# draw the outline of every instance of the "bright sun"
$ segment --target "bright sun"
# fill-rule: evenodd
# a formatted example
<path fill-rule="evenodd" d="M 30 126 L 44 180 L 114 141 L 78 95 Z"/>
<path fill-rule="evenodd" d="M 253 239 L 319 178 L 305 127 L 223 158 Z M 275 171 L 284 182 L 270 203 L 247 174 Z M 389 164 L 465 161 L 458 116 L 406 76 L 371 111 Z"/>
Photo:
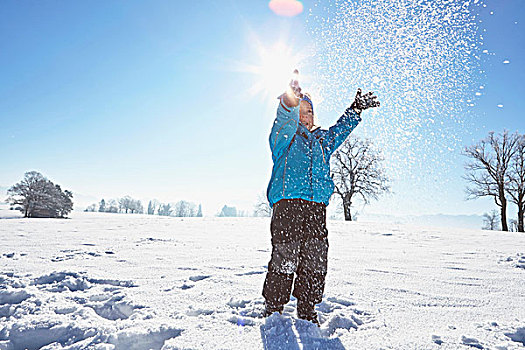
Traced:
<path fill-rule="evenodd" d="M 299 65 L 301 58 L 299 54 L 294 54 L 293 49 L 287 46 L 284 43 L 280 42 L 270 47 L 264 47 L 260 45 L 257 47 L 258 59 L 258 63 L 247 65 L 241 70 L 251 73 L 255 75 L 255 81 L 249 92 L 252 96 L 259 95 L 264 98 L 274 99 L 282 93 L 290 81 L 294 69 L 298 68 L 300 69 Z"/>

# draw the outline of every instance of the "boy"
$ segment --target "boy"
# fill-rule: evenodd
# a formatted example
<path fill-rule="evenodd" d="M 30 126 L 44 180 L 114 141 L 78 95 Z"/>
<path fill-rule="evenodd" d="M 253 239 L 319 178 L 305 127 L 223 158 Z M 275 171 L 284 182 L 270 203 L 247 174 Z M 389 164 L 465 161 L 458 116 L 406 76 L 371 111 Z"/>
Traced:
<path fill-rule="evenodd" d="M 334 184 L 330 174 L 330 157 L 361 120 L 360 113 L 367 108 L 380 106 L 377 97 L 370 93 L 362 95 L 359 88 L 355 100 L 335 124 L 327 130 L 314 125 L 313 103 L 309 95 L 302 93 L 297 80 L 293 79 L 285 93 L 281 95 L 276 118 L 270 134 L 270 147 L 272 151 L 273 169 L 267 192 L 269 202 L 273 209 L 273 213 L 271 221 L 272 253 L 263 289 L 263 295 L 265 299 L 265 317 L 275 312 L 282 313 L 284 305 L 289 301 L 293 283 L 293 296 L 297 298 L 297 317 L 319 324 L 318 316 L 315 310 L 315 304 L 321 303 L 327 273 L 328 233 L 326 226 L 326 207 L 334 190 Z"/>

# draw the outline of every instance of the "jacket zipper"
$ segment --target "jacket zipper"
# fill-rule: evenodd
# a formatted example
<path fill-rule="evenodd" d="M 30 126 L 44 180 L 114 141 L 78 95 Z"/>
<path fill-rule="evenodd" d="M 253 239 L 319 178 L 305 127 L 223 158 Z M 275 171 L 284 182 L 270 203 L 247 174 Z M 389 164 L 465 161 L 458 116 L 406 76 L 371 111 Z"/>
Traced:
<path fill-rule="evenodd" d="M 314 141 L 312 138 L 310 149 L 311 151 L 310 158 L 311 162 L 310 163 L 310 177 L 311 195 L 312 193 L 311 199 L 313 200 L 314 195 L 313 184 L 313 149 L 312 145 Z"/>

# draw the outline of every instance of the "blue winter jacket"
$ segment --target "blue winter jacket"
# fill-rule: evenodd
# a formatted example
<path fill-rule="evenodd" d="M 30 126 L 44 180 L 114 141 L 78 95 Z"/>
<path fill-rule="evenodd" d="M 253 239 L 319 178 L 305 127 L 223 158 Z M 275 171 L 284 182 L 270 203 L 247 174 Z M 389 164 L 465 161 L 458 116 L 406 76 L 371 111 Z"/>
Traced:
<path fill-rule="evenodd" d="M 362 119 L 352 109 L 348 108 L 335 124 L 327 130 L 318 128 L 310 132 L 304 125 L 299 122 L 299 107 L 287 107 L 281 97 L 277 111 L 277 115 L 271 131 L 269 140 L 272 153 L 273 163 L 272 175 L 267 190 L 267 196 L 271 207 L 281 199 L 303 199 L 328 205 L 331 196 L 334 190 L 334 184 L 330 174 L 330 157 Z"/>

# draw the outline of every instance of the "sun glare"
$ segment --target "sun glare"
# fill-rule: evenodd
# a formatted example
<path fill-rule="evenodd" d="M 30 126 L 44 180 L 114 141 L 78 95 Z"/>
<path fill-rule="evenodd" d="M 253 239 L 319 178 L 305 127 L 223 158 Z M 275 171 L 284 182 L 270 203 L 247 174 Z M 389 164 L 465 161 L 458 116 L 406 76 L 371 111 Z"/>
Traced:
<path fill-rule="evenodd" d="M 255 81 L 249 92 L 252 96 L 261 95 L 264 99 L 269 98 L 273 100 L 283 92 L 291 79 L 294 69 L 298 68 L 300 71 L 300 55 L 294 52 L 292 48 L 281 42 L 267 48 L 260 45 L 257 47 L 258 59 L 258 63 L 246 66 L 244 70 L 250 73 L 254 74 Z"/>
<path fill-rule="evenodd" d="M 291 49 L 286 47 L 284 44 L 278 44 L 269 49 L 264 49 L 260 54 L 261 61 L 260 63 L 259 72 L 262 88 L 271 94 L 276 94 L 280 93 L 289 81 L 292 75 L 293 70 L 295 69 L 298 63 L 294 59 Z"/>

